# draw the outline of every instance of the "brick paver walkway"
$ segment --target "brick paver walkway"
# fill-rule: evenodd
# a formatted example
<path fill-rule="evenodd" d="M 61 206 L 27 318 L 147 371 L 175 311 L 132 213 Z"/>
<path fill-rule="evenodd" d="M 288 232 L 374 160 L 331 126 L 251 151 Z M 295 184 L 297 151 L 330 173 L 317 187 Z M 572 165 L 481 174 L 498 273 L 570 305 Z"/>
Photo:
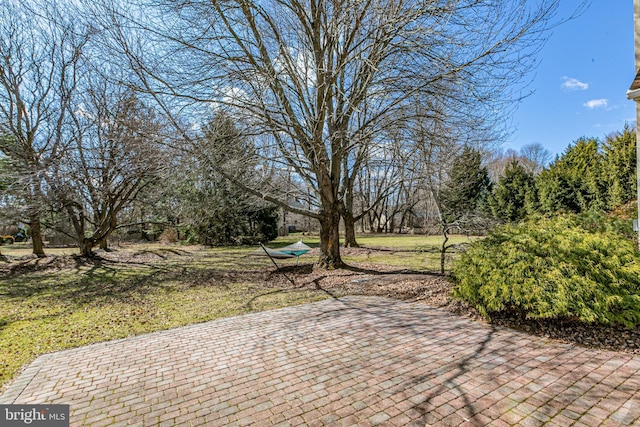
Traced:
<path fill-rule="evenodd" d="M 372 297 L 348 297 L 188 326 L 182 328 L 45 355 L 34 361 L 0 398 L 0 403 L 67 403 L 71 405 L 71 425 L 209 425 L 213 426 L 378 425 L 398 426 L 453 425 L 486 425 L 561 426 L 632 425 L 640 421 L 640 358 L 625 354 L 580 348 L 485 325 L 425 306 Z"/>

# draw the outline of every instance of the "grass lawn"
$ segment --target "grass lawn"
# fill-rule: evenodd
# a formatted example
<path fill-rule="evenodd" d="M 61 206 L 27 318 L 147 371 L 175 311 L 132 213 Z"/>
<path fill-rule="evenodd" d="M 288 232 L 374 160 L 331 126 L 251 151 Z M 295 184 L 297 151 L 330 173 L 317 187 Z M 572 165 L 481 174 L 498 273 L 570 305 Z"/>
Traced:
<path fill-rule="evenodd" d="M 358 244 L 365 249 L 371 249 L 371 251 L 362 250 L 351 252 L 347 250 L 343 251 L 342 258 L 346 263 L 355 262 L 365 262 L 386 265 L 420 271 L 440 271 L 440 248 L 442 244 L 442 236 L 410 235 L 363 234 L 356 237 Z M 320 239 L 316 236 L 303 236 L 299 234 L 295 234 L 285 237 L 281 237 L 268 245 L 273 248 L 281 247 L 299 241 L 301 237 L 308 246 L 317 247 Z M 469 243 L 479 237 L 454 235 L 449 237 L 448 245 L 458 245 Z M 455 247 L 447 250 L 446 266 L 449 266 L 456 252 Z"/>
<path fill-rule="evenodd" d="M 357 241 L 362 247 L 375 248 L 391 248 L 398 251 L 403 250 L 411 251 L 422 250 L 438 250 L 442 243 L 442 236 L 431 236 L 407 234 L 362 234 L 357 236 Z M 286 237 L 280 237 L 268 246 L 277 247 L 281 247 L 302 240 L 311 247 L 317 247 L 319 244 L 319 237 L 312 235 L 303 235 L 299 232 Z M 469 242 L 478 238 L 473 236 L 468 237 L 459 235 L 450 236 L 449 244 L 457 244 Z"/>
<path fill-rule="evenodd" d="M 50 263 L 47 268 L 23 270 L 17 268 L 0 274 L 0 391 L 20 369 L 41 354 L 63 349 L 235 315 L 327 299 L 327 293 L 312 290 L 269 288 L 260 283 L 265 278 L 259 275 L 272 266 L 266 257 L 247 257 L 256 247 L 206 248 L 193 246 L 131 245 L 91 262 L 67 256 L 50 257 L 40 260 L 12 261 L 11 267 L 22 263 Z M 361 236 L 359 242 L 367 248 L 385 247 L 385 251 L 361 251 L 344 257 L 347 262 L 363 261 L 426 270 L 432 269 L 424 256 L 439 245 L 439 239 L 420 236 Z M 30 250 L 24 245 L 1 246 L 2 254 L 12 256 L 26 255 Z M 290 236 L 273 242 L 268 246 L 277 248 L 299 240 L 299 236 Z M 50 255 L 70 255 L 77 252 L 73 249 L 47 249 Z M 313 247 L 318 247 L 318 237 L 305 237 L 303 241 Z M 306 256 L 304 262 L 313 261 Z M 285 265 L 296 261 L 286 260 Z"/>

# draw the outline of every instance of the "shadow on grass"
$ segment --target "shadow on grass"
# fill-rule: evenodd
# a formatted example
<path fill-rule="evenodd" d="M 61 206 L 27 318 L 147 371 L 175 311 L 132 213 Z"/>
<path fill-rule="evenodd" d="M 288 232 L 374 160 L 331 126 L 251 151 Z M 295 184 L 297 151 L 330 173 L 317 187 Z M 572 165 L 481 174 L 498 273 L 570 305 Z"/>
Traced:
<path fill-rule="evenodd" d="M 76 310 L 81 307 L 115 303 L 134 304 L 143 303 L 146 296 L 160 291 L 168 293 L 197 288 L 214 288 L 230 293 L 233 284 L 244 283 L 262 284 L 271 282 L 277 288 L 250 296 L 247 307 L 255 311 L 255 300 L 272 294 L 307 288 L 312 282 L 316 290 L 335 298 L 339 296 L 333 291 L 322 288 L 322 281 L 328 276 L 314 277 L 314 264 L 286 265 L 276 270 L 242 256 L 244 250 L 217 252 L 204 251 L 195 253 L 182 250 L 167 249 L 159 251 L 154 249 L 137 251 L 124 257 L 117 255 L 87 257 L 73 256 L 59 256 L 21 262 L 0 273 L 4 280 L 0 280 L 0 302 L 10 306 L 18 301 L 26 301 L 36 307 L 49 304 L 57 308 L 52 316 L 63 315 L 66 310 Z M 387 271 L 348 265 L 344 270 L 347 276 L 360 276 L 364 274 L 377 277 L 398 275 L 425 274 L 407 269 Z"/>
<path fill-rule="evenodd" d="M 313 264 L 304 264 L 300 265 L 278 267 L 274 270 L 268 271 L 265 278 L 267 280 L 279 275 L 283 277 L 291 284 L 294 289 L 304 287 L 304 284 L 300 285 L 296 283 L 293 275 L 307 275 L 313 273 Z M 285 290 L 281 290 L 273 291 L 266 294 L 257 296 L 252 299 L 266 295 L 274 294 Z"/>
<path fill-rule="evenodd" d="M 180 250 L 172 248 L 157 248 L 150 250 L 142 250 L 134 252 L 132 256 L 154 255 L 160 258 L 165 259 L 167 258 L 167 254 L 170 254 L 180 256 L 187 256 L 192 254 L 185 250 Z"/>
<path fill-rule="evenodd" d="M 382 269 L 365 268 L 345 263 L 340 270 L 360 274 L 366 274 L 375 276 L 392 275 L 414 275 L 442 277 L 442 274 L 435 272 L 402 268 L 390 270 Z M 299 275 L 312 274 L 314 269 L 315 263 L 303 263 L 305 264 L 280 266 L 277 270 L 272 268 L 271 275 L 286 273 L 289 273 Z"/>
<path fill-rule="evenodd" d="M 48 299 L 62 301 L 67 305 L 94 303 L 105 301 L 130 301 L 132 297 L 142 297 L 151 291 L 160 288 L 190 288 L 215 286 L 227 289 L 229 284 L 241 282 L 265 282 L 277 276 L 284 277 L 292 288 L 300 287 L 302 281 L 314 272 L 314 264 L 286 265 L 276 269 L 265 267 L 264 263 L 252 262 L 242 255 L 243 251 L 215 253 L 204 252 L 196 254 L 182 250 L 167 249 L 158 254 L 158 250 L 145 250 L 135 252 L 126 259 L 105 258 L 97 255 L 90 258 L 77 256 L 55 257 L 19 262 L 0 273 L 6 280 L 0 281 L 0 298 L 19 299 L 42 296 Z M 364 274 L 374 276 L 431 275 L 425 272 L 403 269 L 386 270 L 348 265 L 342 270 L 356 276 Z M 135 256 L 154 255 L 152 259 L 135 259 Z M 323 279 L 310 279 L 316 283 Z"/>
<path fill-rule="evenodd" d="M 442 276 L 442 274 L 434 272 L 415 270 L 406 269 L 390 270 L 378 270 L 367 268 L 362 268 L 357 266 L 349 265 L 345 265 L 343 269 L 357 273 L 363 273 L 371 275 L 421 275 Z"/>
<path fill-rule="evenodd" d="M 147 294 L 158 289 L 175 290 L 199 287 L 216 287 L 229 290 L 229 284 L 264 277 L 264 271 L 256 270 L 241 270 L 239 264 L 235 265 L 236 269 L 228 269 L 225 261 L 221 267 L 207 258 L 208 266 L 198 265 L 191 259 L 168 264 L 166 259 L 151 261 L 143 261 L 127 259 L 123 261 L 108 259 L 98 256 L 88 258 L 74 257 L 49 257 L 45 265 L 41 259 L 21 262 L 4 271 L 3 278 L 0 282 L 0 298 L 7 299 L 24 300 L 30 298 L 43 298 L 53 303 L 76 306 L 92 303 L 97 304 L 109 301 L 117 301 L 130 302 L 132 298 L 142 298 Z M 170 250 L 175 254 L 181 255 L 188 252 Z"/>

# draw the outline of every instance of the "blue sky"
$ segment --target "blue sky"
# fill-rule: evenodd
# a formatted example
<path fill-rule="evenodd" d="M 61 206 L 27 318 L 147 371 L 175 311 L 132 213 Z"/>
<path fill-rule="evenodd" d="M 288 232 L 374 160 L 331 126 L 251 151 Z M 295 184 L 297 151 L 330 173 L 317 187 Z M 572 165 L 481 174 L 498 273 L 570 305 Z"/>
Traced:
<path fill-rule="evenodd" d="M 626 99 L 626 92 L 635 76 L 633 30 L 633 0 L 592 0 L 589 8 L 580 16 L 555 28 L 544 48 L 539 54 L 540 61 L 529 88 L 535 92 L 522 102 L 513 118 L 514 132 L 503 147 L 517 150 L 524 145 L 537 142 L 554 154 L 561 154 L 567 146 L 582 136 L 602 138 L 614 131 L 621 130 L 626 122 L 635 126 L 635 103 Z M 563 1 L 561 12 L 566 17 L 578 1 Z"/>

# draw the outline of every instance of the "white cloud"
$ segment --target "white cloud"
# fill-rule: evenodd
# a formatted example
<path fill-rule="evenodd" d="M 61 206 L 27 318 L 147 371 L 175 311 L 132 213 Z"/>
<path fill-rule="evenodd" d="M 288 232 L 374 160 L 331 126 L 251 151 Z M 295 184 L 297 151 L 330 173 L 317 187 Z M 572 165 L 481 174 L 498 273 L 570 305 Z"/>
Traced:
<path fill-rule="evenodd" d="M 590 100 L 582 104 L 584 106 L 590 109 L 599 108 L 606 108 L 608 105 L 608 100 L 606 99 L 593 99 L 595 100 Z"/>
<path fill-rule="evenodd" d="M 581 81 L 577 79 L 564 76 L 563 78 L 563 82 L 561 86 L 564 90 L 571 91 L 587 90 L 589 88 L 589 84 Z"/>

